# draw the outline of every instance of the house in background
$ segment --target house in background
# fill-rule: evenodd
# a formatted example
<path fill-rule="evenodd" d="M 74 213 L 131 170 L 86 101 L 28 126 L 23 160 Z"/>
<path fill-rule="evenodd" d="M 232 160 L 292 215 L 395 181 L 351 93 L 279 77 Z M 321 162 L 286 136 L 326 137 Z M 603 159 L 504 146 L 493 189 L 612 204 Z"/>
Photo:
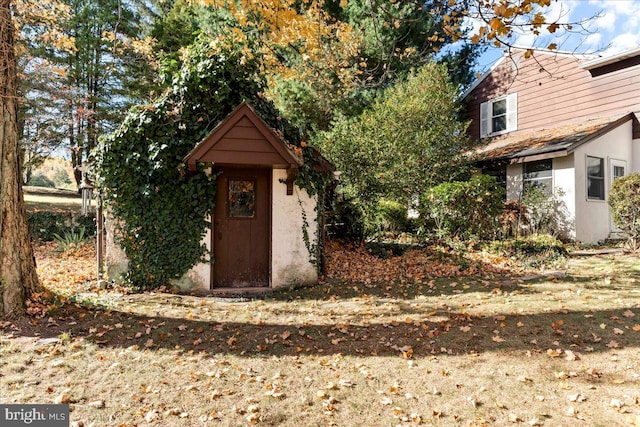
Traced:
<path fill-rule="evenodd" d="M 484 173 L 492 174 L 506 186 L 508 199 L 521 199 L 528 188 L 537 187 L 549 192 L 554 191 L 562 206 L 562 221 L 566 226 L 566 237 L 577 241 L 594 243 L 615 235 L 616 230 L 612 222 L 607 201 L 612 182 L 617 178 L 640 170 L 640 48 L 607 57 L 591 57 L 557 52 L 536 52 L 534 56 L 527 58 L 526 50 L 516 51 L 502 58 L 463 94 L 470 123 L 469 131 L 472 139 L 478 142 L 478 163 Z"/>

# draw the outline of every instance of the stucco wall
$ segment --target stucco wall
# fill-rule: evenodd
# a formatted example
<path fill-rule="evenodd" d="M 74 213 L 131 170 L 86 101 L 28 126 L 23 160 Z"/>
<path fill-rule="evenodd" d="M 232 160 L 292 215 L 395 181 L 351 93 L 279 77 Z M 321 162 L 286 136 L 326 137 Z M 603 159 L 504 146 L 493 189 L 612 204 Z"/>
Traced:
<path fill-rule="evenodd" d="M 506 172 L 507 186 L 506 190 L 507 194 L 507 200 L 521 200 L 523 187 L 522 186 L 522 175 L 523 169 L 522 164 L 512 164 L 507 166 Z"/>
<path fill-rule="evenodd" d="M 575 220 L 576 215 L 575 194 L 575 177 L 574 156 L 570 155 L 553 159 L 552 163 L 553 171 L 553 178 L 554 194 L 558 203 L 557 208 L 560 233 L 561 238 L 576 239 Z"/>
<path fill-rule="evenodd" d="M 208 262 L 197 264 L 191 269 L 187 273 L 182 279 L 173 283 L 177 287 L 182 290 L 199 290 L 206 291 L 210 290 L 211 272 L 212 265 Z M 208 228 L 201 242 L 205 245 L 210 252 L 212 251 L 211 242 L 211 229 Z M 207 221 L 211 221 L 209 217 Z"/>
<path fill-rule="evenodd" d="M 574 153 L 575 162 L 576 196 L 576 240 L 594 243 L 605 239 L 609 236 L 611 229 L 610 213 L 607 201 L 611 184 L 611 160 L 626 160 L 626 174 L 630 173 L 633 167 L 632 136 L 632 123 L 629 121 L 608 133 L 578 148 Z M 587 200 L 586 161 L 587 156 L 605 158 L 605 201 Z"/>
<path fill-rule="evenodd" d="M 307 231 L 312 244 L 316 244 L 317 228 L 315 207 L 316 199 L 309 196 L 306 191 L 295 186 L 293 195 L 286 195 L 286 185 L 281 181 L 286 179 L 286 170 L 274 169 L 272 177 L 271 262 L 271 288 L 296 285 L 304 285 L 316 283 L 318 278 L 315 266 L 310 262 L 310 255 L 304 242 L 302 209 L 304 209 L 309 226 Z M 211 265 L 207 263 L 202 263 L 193 267 L 187 274 L 187 278 L 175 283 L 179 287 L 184 290 L 192 289 L 209 290 L 211 279 Z M 210 230 L 202 241 L 212 251 Z"/>
<path fill-rule="evenodd" d="M 286 179 L 286 171 L 274 169 L 272 180 L 272 229 L 271 284 L 273 288 L 285 286 L 311 284 L 316 283 L 318 278 L 315 266 L 310 262 L 310 255 L 304 241 L 303 232 L 303 220 L 302 209 L 306 214 L 306 218 L 309 226 L 307 231 L 312 245 L 316 243 L 317 225 L 315 208 L 316 204 L 316 199 L 309 196 L 304 189 L 294 187 L 294 195 L 287 195 L 285 185 L 280 181 Z"/>
<path fill-rule="evenodd" d="M 635 173 L 640 173 L 640 139 L 635 139 L 632 143 L 632 167 L 630 168 L 630 172 Z"/>

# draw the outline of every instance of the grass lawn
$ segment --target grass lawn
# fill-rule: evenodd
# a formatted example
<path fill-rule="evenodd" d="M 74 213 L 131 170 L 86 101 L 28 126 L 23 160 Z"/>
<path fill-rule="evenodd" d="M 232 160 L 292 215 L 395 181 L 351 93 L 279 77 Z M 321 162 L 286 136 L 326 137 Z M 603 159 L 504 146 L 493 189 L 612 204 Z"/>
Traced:
<path fill-rule="evenodd" d="M 75 212 L 81 210 L 82 200 L 81 196 L 77 191 L 40 187 L 34 187 L 24 186 L 24 199 L 28 211 L 43 210 L 49 210 L 53 209 L 71 212 Z"/>
<path fill-rule="evenodd" d="M 111 290 L 96 290 L 86 285 L 94 271 L 93 254 L 89 247 L 74 255 L 56 255 L 48 245 L 37 249 L 39 274 L 46 286 L 66 296 L 67 303 L 43 314 L 13 323 L 0 321 L 0 403 L 70 403 L 72 420 L 78 425 L 111 426 L 392 426 L 401 425 L 482 426 L 640 426 L 640 258 L 619 254 L 571 259 L 560 273 L 538 277 L 512 270 L 497 259 L 468 267 L 465 274 L 452 270 L 442 253 L 429 258 L 419 253 L 360 266 L 346 249 L 330 260 L 333 277 L 313 288 L 277 292 L 263 299 L 251 300 L 201 297 L 163 293 L 126 294 Z"/>

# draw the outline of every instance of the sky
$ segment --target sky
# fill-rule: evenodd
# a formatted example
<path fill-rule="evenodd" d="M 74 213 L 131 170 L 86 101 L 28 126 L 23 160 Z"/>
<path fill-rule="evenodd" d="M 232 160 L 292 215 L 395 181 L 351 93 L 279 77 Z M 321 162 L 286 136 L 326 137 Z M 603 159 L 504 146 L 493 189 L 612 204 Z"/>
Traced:
<path fill-rule="evenodd" d="M 586 26 L 582 31 L 551 38 L 548 34 L 541 39 L 537 39 L 531 34 L 519 34 L 514 42 L 519 46 L 532 46 L 545 47 L 552 42 L 557 44 L 559 50 L 580 53 L 592 53 L 605 56 L 636 47 L 640 47 L 640 0 L 551 0 L 551 6 L 546 14 L 549 19 L 557 19 L 561 22 L 577 22 L 587 19 Z M 481 57 L 477 69 L 483 71 L 489 68 L 503 53 L 504 48 L 491 48 Z M 574 26 L 576 30 L 580 27 Z"/>

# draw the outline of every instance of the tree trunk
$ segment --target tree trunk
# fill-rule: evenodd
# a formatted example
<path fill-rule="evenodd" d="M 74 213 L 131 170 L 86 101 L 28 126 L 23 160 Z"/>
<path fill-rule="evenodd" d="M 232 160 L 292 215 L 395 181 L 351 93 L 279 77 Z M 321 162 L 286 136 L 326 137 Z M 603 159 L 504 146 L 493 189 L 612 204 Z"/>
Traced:
<path fill-rule="evenodd" d="M 0 317 L 14 317 L 24 313 L 26 300 L 34 292 L 40 289 L 33 250 L 28 229 L 22 186 L 22 180 L 19 157 L 17 117 L 17 88 L 16 61 L 14 47 L 14 27 L 11 14 L 11 0 L 0 0 Z"/>

